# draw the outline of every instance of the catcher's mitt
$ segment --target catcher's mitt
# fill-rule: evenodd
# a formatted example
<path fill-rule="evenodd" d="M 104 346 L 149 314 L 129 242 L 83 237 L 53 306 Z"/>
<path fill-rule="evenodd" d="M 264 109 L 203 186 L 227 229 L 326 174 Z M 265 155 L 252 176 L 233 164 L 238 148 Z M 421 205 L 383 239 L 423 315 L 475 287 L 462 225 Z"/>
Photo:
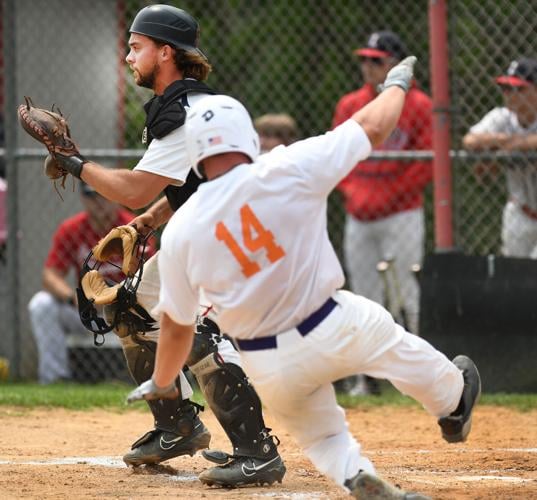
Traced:
<path fill-rule="evenodd" d="M 31 136 L 46 147 L 49 152 L 49 156 L 45 162 L 45 174 L 53 180 L 63 179 L 61 185 L 65 188 L 65 179 L 68 173 L 80 179 L 83 164 L 88 161 L 80 155 L 78 147 L 72 139 L 67 121 L 58 108 L 50 110 L 35 107 L 30 97 L 25 97 L 26 104 L 20 105 L 18 109 L 19 120 L 24 130 Z"/>
<path fill-rule="evenodd" d="M 125 275 L 130 276 L 137 269 L 138 265 L 137 259 L 135 254 L 136 246 L 138 239 L 138 234 L 134 226 L 124 225 L 113 228 L 105 237 L 101 239 L 93 249 L 93 255 L 96 260 L 103 262 L 109 260 L 113 255 L 118 255 L 123 257 L 121 270 Z"/>

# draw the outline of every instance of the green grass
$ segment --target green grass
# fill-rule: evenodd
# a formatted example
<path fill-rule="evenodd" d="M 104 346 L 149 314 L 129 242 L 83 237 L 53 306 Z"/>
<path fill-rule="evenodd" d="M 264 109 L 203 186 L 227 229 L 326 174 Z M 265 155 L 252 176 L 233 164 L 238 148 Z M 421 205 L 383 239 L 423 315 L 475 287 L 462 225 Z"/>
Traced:
<path fill-rule="evenodd" d="M 116 411 L 124 411 L 128 409 L 145 410 L 146 405 L 142 402 L 127 406 L 125 402 L 126 396 L 133 386 L 121 383 L 113 383 L 89 385 L 85 384 L 60 383 L 43 386 L 35 383 L 0 383 L 0 406 L 14 406 L 27 408 L 38 407 L 58 407 L 76 410 L 88 410 L 96 408 L 101 408 Z M 388 383 L 382 383 L 382 396 L 365 396 L 353 397 L 340 394 L 338 398 L 339 403 L 346 408 L 387 406 L 396 407 L 419 407 L 418 403 L 408 397 L 403 396 Z M 480 404 L 506 407 L 520 411 L 537 410 L 537 394 L 513 394 L 497 393 L 482 395 Z M 204 404 L 202 396 L 197 391 L 192 399 L 198 403 Z"/>
<path fill-rule="evenodd" d="M 381 384 L 382 396 L 350 396 L 342 394 L 338 394 L 338 401 L 344 408 L 363 407 L 394 406 L 420 407 L 421 405 L 411 398 L 401 394 L 388 382 L 382 380 Z M 524 412 L 537 409 L 537 394 L 492 393 L 490 394 L 482 394 L 479 404 L 505 407 Z"/>
<path fill-rule="evenodd" d="M 44 386 L 34 383 L 6 383 L 0 385 L 0 405 L 10 405 L 26 407 L 60 407 L 79 410 L 95 408 L 115 408 L 120 409 L 125 406 L 125 398 L 131 387 L 121 383 L 107 384 L 83 385 L 68 383 L 57 383 Z"/>

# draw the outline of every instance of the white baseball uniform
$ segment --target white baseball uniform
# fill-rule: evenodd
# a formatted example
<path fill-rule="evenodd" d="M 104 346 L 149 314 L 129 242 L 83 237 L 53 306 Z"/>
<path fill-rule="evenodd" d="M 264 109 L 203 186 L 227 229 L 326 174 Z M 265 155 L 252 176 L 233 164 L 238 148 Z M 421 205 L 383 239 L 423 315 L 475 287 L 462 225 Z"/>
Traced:
<path fill-rule="evenodd" d="M 503 212 L 502 235 L 502 252 L 504 256 L 537 258 L 537 165 L 519 161 L 510 163 L 506 170 L 507 187 L 509 198 Z M 537 121 L 525 129 L 520 124 L 516 114 L 505 107 L 498 107 L 489 112 L 475 125 L 470 129 L 470 133 L 504 133 L 514 135 L 533 134 L 537 133 Z"/>
<path fill-rule="evenodd" d="M 447 358 L 422 339 L 405 331 L 382 306 L 350 292 L 338 290 L 344 283 L 343 272 L 329 239 L 326 224 L 327 196 L 336 185 L 359 161 L 370 155 L 371 145 L 363 129 L 352 119 L 326 134 L 295 143 L 287 147 L 281 146 L 258 158 L 256 163 L 239 165 L 224 175 L 204 184 L 174 215 L 163 233 L 159 262 L 162 285 L 157 312 L 164 312 L 179 324 L 191 324 L 196 316 L 199 293 L 202 289 L 217 310 L 220 325 L 238 343 L 244 368 L 265 405 L 287 428 L 319 470 L 333 478 L 339 485 L 362 469 L 374 473 L 372 462 L 360 454 L 360 447 L 348 430 L 343 411 L 337 404 L 332 381 L 357 373 L 388 379 L 403 392 L 420 401 L 435 416 L 447 416 L 457 407 L 463 390 L 463 375 Z M 245 344 L 274 341 L 273 347 L 245 351 Z M 320 311 L 327 311 L 327 303 L 331 311 L 315 326 Z"/>

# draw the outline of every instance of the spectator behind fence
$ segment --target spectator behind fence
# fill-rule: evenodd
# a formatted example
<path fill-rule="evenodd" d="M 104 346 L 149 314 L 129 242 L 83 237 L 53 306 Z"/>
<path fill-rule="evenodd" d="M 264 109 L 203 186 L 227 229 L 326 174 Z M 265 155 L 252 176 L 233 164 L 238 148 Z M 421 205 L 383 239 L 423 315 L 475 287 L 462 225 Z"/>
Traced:
<path fill-rule="evenodd" d="M 418 333 L 419 287 L 410 270 L 412 265 L 421 262 L 424 248 L 424 225 L 423 190 L 432 178 L 432 162 L 417 161 L 367 160 L 357 164 L 354 169 L 338 186 L 344 197 L 346 216 L 344 236 L 344 255 L 350 286 L 354 292 L 380 303 L 391 309 L 385 298 L 386 293 L 392 305 L 399 302 L 394 285 L 398 285 L 408 320 L 407 330 Z M 341 124 L 378 95 L 378 87 L 384 80 L 389 70 L 407 55 L 407 49 L 398 35 L 390 31 L 379 31 L 370 35 L 366 46 L 355 51 L 360 58 L 364 86 L 343 96 L 337 104 L 333 119 L 333 127 Z M 376 151 L 405 151 L 431 149 L 432 103 L 430 98 L 418 88 L 414 80 L 406 98 L 404 108 L 396 128 L 389 137 Z M 395 269 L 398 284 L 391 281 L 390 291 L 384 290 L 383 282 L 377 270 L 378 261 L 392 261 L 391 266 Z M 353 382 L 347 380 L 341 389 L 353 395 L 370 392 L 376 387 L 365 385 L 362 377 Z"/>
<path fill-rule="evenodd" d="M 93 246 L 114 227 L 127 224 L 131 221 L 134 215 L 102 197 L 85 183 L 81 183 L 80 188 L 81 200 L 85 210 L 64 220 L 57 228 L 52 239 L 52 244 L 43 268 L 43 290 L 36 293 L 30 301 L 28 306 L 31 324 L 38 352 L 38 375 L 40 383 L 44 384 L 71 378 L 66 337 L 69 334 L 83 333 L 89 335 L 81 323 L 76 305 L 75 289 L 68 282 L 68 275 L 71 270 L 75 271 L 77 280 L 83 263 Z M 105 264 L 99 269 L 105 276 L 117 281 L 122 279 L 121 271 L 109 264 Z"/>
<path fill-rule="evenodd" d="M 537 59 L 521 58 L 510 63 L 505 75 L 497 77 L 496 81 L 503 95 L 504 106 L 495 108 L 488 112 L 463 138 L 463 146 L 469 150 L 501 150 L 515 152 L 537 151 Z M 522 257 L 537 258 L 537 172 L 535 168 L 537 163 L 522 159 L 514 159 L 507 164 L 506 172 L 508 199 L 503 211 L 502 232 L 502 254 L 511 257 Z M 481 177 L 495 171 L 495 164 L 490 162 L 477 164 L 476 173 Z"/>
<path fill-rule="evenodd" d="M 296 122 L 291 116 L 285 113 L 277 114 L 273 113 L 263 115 L 255 119 L 254 124 L 256 130 L 259 135 L 261 153 L 269 152 L 275 147 L 279 145 L 287 146 L 298 140 L 298 130 Z"/>

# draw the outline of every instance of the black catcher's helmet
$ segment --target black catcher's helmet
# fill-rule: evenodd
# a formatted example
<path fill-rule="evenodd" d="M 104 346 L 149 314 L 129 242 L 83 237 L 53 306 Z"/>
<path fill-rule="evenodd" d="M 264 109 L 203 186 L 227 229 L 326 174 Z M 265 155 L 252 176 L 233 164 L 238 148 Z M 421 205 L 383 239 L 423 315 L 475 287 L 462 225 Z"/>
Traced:
<path fill-rule="evenodd" d="M 161 4 L 148 6 L 140 10 L 136 16 L 130 28 L 130 33 L 138 33 L 167 43 L 174 47 L 197 52 L 205 57 L 198 47 L 199 39 L 199 25 L 195 18 L 183 10 L 172 6 Z"/>

